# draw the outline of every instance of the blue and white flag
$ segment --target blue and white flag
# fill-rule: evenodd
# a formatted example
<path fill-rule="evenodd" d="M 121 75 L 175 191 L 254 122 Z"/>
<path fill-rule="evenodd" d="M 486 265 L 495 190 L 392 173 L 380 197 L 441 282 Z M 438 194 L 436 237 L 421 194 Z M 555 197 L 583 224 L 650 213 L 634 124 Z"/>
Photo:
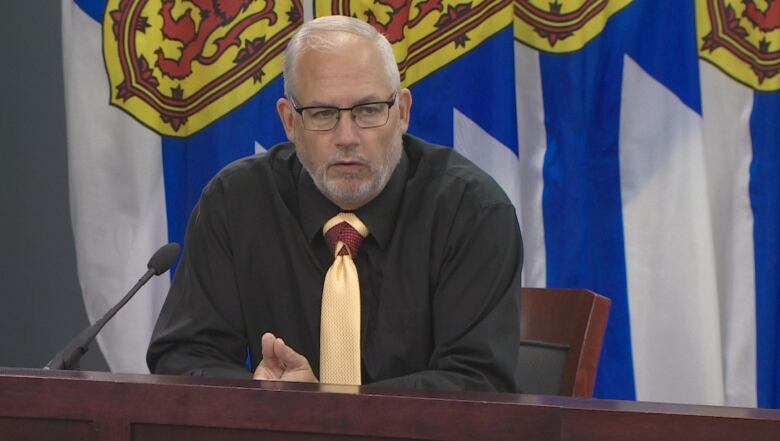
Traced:
<path fill-rule="evenodd" d="M 410 133 L 455 148 L 494 176 L 515 203 L 525 242 L 524 285 L 587 288 L 613 299 L 596 391 L 598 397 L 669 402 L 779 407 L 778 329 L 780 278 L 780 2 L 741 0 L 411 0 L 266 0 L 62 0 L 72 217 L 81 283 L 89 318 L 96 319 L 131 285 L 156 247 L 167 241 L 182 241 L 186 220 L 205 183 L 228 161 L 266 149 L 285 138 L 273 104 L 282 95 L 281 50 L 303 19 L 339 13 L 364 19 L 386 35 L 393 45 L 404 83 L 414 95 Z M 169 283 L 161 279 L 109 324 L 99 341 L 111 369 L 120 372 L 146 372 L 143 354 Z"/>
<path fill-rule="evenodd" d="M 524 197 L 521 210 L 526 235 L 543 231 L 543 237 L 526 244 L 526 257 L 544 270 L 526 281 L 536 285 L 588 288 L 611 297 L 613 304 L 596 391 L 597 396 L 655 401 L 778 407 L 777 322 L 780 266 L 778 176 L 780 88 L 780 3 L 712 0 L 543 1 L 515 0 L 517 49 L 516 66 L 521 160 L 528 166 L 521 182 Z"/>
<path fill-rule="evenodd" d="M 183 243 L 186 221 L 205 184 L 223 165 L 284 140 L 284 132 L 275 111 L 275 102 L 282 94 L 282 52 L 295 29 L 302 23 L 304 10 L 300 1 L 278 1 L 226 0 L 222 1 L 124 0 L 63 0 L 63 44 L 68 134 L 70 198 L 79 277 L 89 320 L 94 321 L 115 303 L 144 270 L 148 258 L 161 245 L 169 241 Z M 112 320 L 97 339 L 110 368 L 116 372 L 147 372 L 145 354 L 155 321 L 171 282 L 157 277 Z"/>

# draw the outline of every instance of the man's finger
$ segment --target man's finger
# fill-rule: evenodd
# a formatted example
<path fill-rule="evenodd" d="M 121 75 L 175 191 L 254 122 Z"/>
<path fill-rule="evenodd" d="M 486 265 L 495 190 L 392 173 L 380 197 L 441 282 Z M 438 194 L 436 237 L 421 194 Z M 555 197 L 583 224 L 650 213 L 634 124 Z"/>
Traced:
<path fill-rule="evenodd" d="M 274 344 L 277 339 L 273 333 L 264 333 L 261 338 L 261 345 L 262 359 L 258 365 L 253 375 L 253 379 L 278 379 L 284 374 L 284 365 L 278 357 L 274 350 Z"/>
<path fill-rule="evenodd" d="M 273 333 L 267 332 L 262 335 L 261 340 L 261 345 L 262 359 L 270 361 L 276 358 L 276 355 L 274 351 L 274 344 L 277 339 Z"/>
<path fill-rule="evenodd" d="M 277 338 L 274 344 L 274 351 L 279 359 L 286 367 L 295 369 L 301 367 L 301 363 L 307 363 L 306 359 L 286 344 L 281 338 Z"/>
<path fill-rule="evenodd" d="M 318 381 L 312 370 L 308 361 L 304 356 L 298 353 L 286 344 L 282 339 L 278 338 L 274 344 L 274 350 L 282 363 L 285 365 L 285 370 L 281 380 L 291 381 L 316 383 Z"/>

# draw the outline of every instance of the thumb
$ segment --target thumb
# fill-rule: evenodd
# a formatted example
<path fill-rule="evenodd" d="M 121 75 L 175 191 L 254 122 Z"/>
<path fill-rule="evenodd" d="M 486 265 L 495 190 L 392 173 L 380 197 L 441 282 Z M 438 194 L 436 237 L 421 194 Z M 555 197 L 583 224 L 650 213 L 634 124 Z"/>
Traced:
<path fill-rule="evenodd" d="M 289 369 L 309 368 L 309 363 L 307 359 L 287 345 L 281 338 L 277 338 L 274 344 L 274 351 L 276 355 L 284 364 Z"/>

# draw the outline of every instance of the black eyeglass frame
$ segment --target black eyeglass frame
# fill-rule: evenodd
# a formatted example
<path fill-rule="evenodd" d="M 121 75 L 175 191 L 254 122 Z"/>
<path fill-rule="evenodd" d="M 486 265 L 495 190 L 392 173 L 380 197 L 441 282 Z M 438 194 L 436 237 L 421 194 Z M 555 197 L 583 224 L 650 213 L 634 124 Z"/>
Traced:
<path fill-rule="evenodd" d="M 333 126 L 327 129 L 315 129 L 307 128 L 304 123 L 304 129 L 312 131 L 329 131 L 334 129 L 338 125 L 343 111 L 349 111 L 359 128 L 366 129 L 381 127 L 387 124 L 389 118 L 390 110 L 396 102 L 398 93 L 395 90 L 389 100 L 383 101 L 379 101 L 360 103 L 350 107 L 341 108 L 332 106 L 313 106 L 297 107 L 296 100 L 292 97 L 288 97 L 292 104 L 293 109 L 299 114 L 304 122 L 303 111 L 311 109 L 328 109 L 338 111 L 338 116 Z M 375 104 L 384 104 L 388 106 L 387 117 L 384 123 L 378 125 L 365 127 L 360 126 L 355 115 L 351 112 L 356 108 Z"/>

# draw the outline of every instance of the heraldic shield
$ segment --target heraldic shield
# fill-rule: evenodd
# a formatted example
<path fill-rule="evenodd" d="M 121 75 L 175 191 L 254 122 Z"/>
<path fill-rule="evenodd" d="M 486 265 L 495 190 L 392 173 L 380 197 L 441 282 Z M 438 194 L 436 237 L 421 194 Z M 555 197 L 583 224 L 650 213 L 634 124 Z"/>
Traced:
<path fill-rule="evenodd" d="M 149 128 L 162 135 L 185 137 L 197 132 L 249 99 L 282 72 L 282 53 L 295 30 L 303 23 L 303 10 L 300 0 L 109 0 L 106 7 L 103 28 L 103 53 L 111 89 L 111 103 L 124 110 Z"/>
<path fill-rule="evenodd" d="M 780 27 L 780 1 L 752 0 L 696 0 L 697 32 L 699 40 L 699 57 L 713 64 L 730 76 L 751 88 L 762 91 L 773 91 L 780 90 Z"/>
<path fill-rule="evenodd" d="M 630 4 L 634 0 L 570 0 L 566 1 L 534 0 L 514 0 L 514 27 L 515 39 L 531 47 L 543 52 L 554 53 L 568 53 L 580 50 L 590 41 L 601 33 L 612 16 Z"/>

